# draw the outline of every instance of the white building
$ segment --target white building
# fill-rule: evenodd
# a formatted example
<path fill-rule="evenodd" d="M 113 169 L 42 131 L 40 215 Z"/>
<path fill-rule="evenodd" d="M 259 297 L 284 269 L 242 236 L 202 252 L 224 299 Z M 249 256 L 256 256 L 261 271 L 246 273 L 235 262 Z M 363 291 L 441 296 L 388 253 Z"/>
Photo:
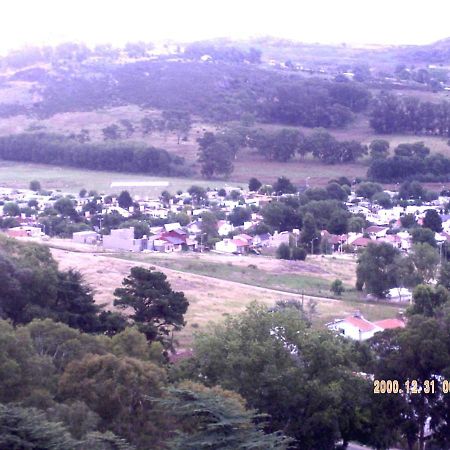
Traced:
<path fill-rule="evenodd" d="M 387 329 L 404 328 L 406 325 L 402 318 L 399 319 L 395 318 L 386 319 L 375 322 L 371 322 L 365 319 L 359 312 L 355 312 L 354 314 L 343 319 L 337 319 L 332 322 L 327 324 L 327 328 L 353 340 L 362 341 L 369 339 L 374 336 L 375 333 L 383 331 Z"/>
<path fill-rule="evenodd" d="M 363 341 L 373 337 L 376 332 L 383 331 L 382 328 L 365 319 L 359 314 L 355 313 L 354 315 L 341 319 L 337 319 L 333 322 L 326 325 L 328 329 L 335 331 L 344 336 L 359 341 Z"/>
<path fill-rule="evenodd" d="M 215 244 L 215 250 L 219 252 L 228 253 L 232 254 L 235 253 L 241 253 L 239 254 L 245 253 L 248 247 L 248 242 L 237 238 L 231 239 L 226 238 L 221 241 Z"/>
<path fill-rule="evenodd" d="M 86 231 L 76 232 L 74 233 L 72 238 L 73 242 L 84 244 L 95 244 L 100 238 L 100 234 L 94 231 L 88 230 Z"/>

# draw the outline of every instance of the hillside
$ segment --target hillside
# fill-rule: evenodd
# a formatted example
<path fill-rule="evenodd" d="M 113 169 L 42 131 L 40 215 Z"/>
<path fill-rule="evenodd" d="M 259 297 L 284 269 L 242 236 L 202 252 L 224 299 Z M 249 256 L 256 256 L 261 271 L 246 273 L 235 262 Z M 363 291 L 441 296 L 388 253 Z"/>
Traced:
<path fill-rule="evenodd" d="M 182 164 L 173 175 L 201 178 L 197 140 L 206 132 L 216 133 L 228 129 L 244 131 L 247 138 L 260 129 L 274 133 L 284 129 L 297 130 L 308 137 L 315 127 L 323 127 L 339 141 L 356 141 L 367 146 L 375 137 L 391 141 L 391 153 L 397 144 L 424 141 L 433 153 L 448 154 L 447 138 L 424 126 L 423 130 L 410 132 L 407 124 L 398 127 L 398 131 L 376 133 L 372 125 L 373 105 L 383 91 L 391 92 L 401 102 L 414 98 L 419 109 L 433 103 L 438 109 L 449 99 L 450 91 L 446 62 L 450 41 L 443 40 L 427 46 L 355 48 L 344 44 L 337 46 L 298 43 L 270 38 L 260 38 L 255 40 L 236 42 L 223 39 L 196 43 L 160 52 L 149 46 L 124 49 L 104 48 L 89 49 L 81 44 L 64 44 L 46 53 L 37 48 L 12 53 L 0 61 L 0 135 L 23 133 L 55 133 L 88 145 L 107 142 L 126 146 L 131 143 L 166 150 Z M 269 183 L 284 174 L 301 186 L 308 177 L 310 184 L 321 185 L 331 178 L 344 174 L 353 177 L 364 177 L 367 170 L 367 157 L 336 165 L 326 165 L 310 156 L 293 158 L 288 162 L 272 160 L 246 144 L 240 148 L 233 161 L 234 170 L 228 180 L 245 183 L 251 173 Z"/>

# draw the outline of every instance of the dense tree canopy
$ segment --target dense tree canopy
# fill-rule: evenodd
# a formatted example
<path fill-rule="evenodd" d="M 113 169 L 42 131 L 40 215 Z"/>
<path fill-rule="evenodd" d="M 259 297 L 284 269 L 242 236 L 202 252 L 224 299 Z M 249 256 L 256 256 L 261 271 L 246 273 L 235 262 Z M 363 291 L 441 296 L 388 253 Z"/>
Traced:
<path fill-rule="evenodd" d="M 82 144 L 60 135 L 23 133 L 18 135 L 4 136 L 0 138 L 0 158 L 13 161 L 43 163 L 57 165 L 79 167 L 89 169 L 125 172 L 177 175 L 183 174 L 183 159 L 171 156 L 166 150 L 129 143 L 120 142 L 111 144 L 94 144 L 88 143 Z"/>
<path fill-rule="evenodd" d="M 412 132 L 416 134 L 430 134 L 435 135 L 448 136 L 450 131 L 450 104 L 446 101 L 438 103 L 424 102 L 419 101 L 417 97 L 401 97 L 389 92 L 382 92 L 373 102 L 370 121 L 372 128 L 378 133 L 390 134 L 393 133 Z"/>
<path fill-rule="evenodd" d="M 379 297 L 385 297 L 388 290 L 396 286 L 396 276 L 395 269 L 396 257 L 400 252 L 391 245 L 387 243 L 369 243 L 366 249 L 361 252 L 358 257 L 357 274 L 357 287 L 362 289 L 364 286 L 368 292 Z"/>
<path fill-rule="evenodd" d="M 226 178 L 233 170 L 233 162 L 237 150 L 224 138 L 207 131 L 203 137 L 198 139 L 199 146 L 198 161 L 201 165 L 201 174 L 207 178 L 211 178 L 215 175 L 224 175 Z"/>
<path fill-rule="evenodd" d="M 311 334 L 307 323 L 296 310 L 288 308 L 278 312 L 268 312 L 265 308 L 252 306 L 242 315 L 214 327 L 209 334 L 202 334 L 196 342 L 196 360 L 199 369 L 208 385 L 220 384 L 223 388 L 232 388 L 242 395 L 250 406 L 269 414 L 269 430 L 284 429 L 285 433 L 297 439 L 296 448 L 307 449 L 333 449 L 336 441 L 345 434 L 345 441 L 350 436 L 345 433 L 350 423 L 353 431 L 359 419 L 354 408 L 363 399 L 356 394 L 357 378 L 353 378 L 344 366 L 346 348 L 326 333 Z M 351 379 L 355 389 L 350 390 L 345 386 Z M 349 403 L 354 405 L 347 410 L 344 405 Z M 348 396 L 348 400 L 344 401 L 342 395 Z"/>

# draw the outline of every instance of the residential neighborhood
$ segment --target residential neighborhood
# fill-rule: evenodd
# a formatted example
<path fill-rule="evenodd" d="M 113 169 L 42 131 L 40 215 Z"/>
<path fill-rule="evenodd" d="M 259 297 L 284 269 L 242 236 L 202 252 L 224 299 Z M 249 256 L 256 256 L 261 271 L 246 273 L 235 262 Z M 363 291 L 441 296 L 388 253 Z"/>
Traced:
<path fill-rule="evenodd" d="M 261 208 L 271 203 L 283 201 L 283 196 L 260 194 L 243 190 L 228 189 L 240 198 L 234 199 L 219 196 L 217 190 L 206 191 L 206 204 L 197 204 L 188 192 L 172 197 L 167 201 L 161 198 L 132 198 L 133 206 L 121 207 L 117 197 L 95 194 L 95 197 L 82 197 L 56 192 L 39 193 L 26 189 L 0 188 L 0 217 L 8 220 L 2 230 L 10 237 L 51 235 L 52 231 L 41 218 L 60 198 L 70 198 L 75 212 L 84 219 L 82 231 L 74 231 L 71 235 L 74 242 L 101 245 L 106 249 L 138 252 L 145 251 L 171 252 L 178 251 L 201 251 L 208 250 L 231 254 L 245 254 L 267 248 L 277 248 L 282 243 L 289 243 L 289 236 L 298 236 L 301 230 L 296 228 L 261 232 L 254 232 L 263 221 Z M 351 231 L 341 234 L 333 234 L 326 230 L 320 230 L 323 253 L 356 253 L 359 249 L 367 247 L 369 243 L 387 243 L 405 253 L 411 249 L 412 236 L 409 230 L 402 227 L 401 217 L 412 216 L 420 226 L 427 211 L 432 210 L 437 212 L 442 222 L 442 231 L 436 232 L 434 236 L 440 249 L 450 241 L 450 215 L 446 212 L 450 197 L 440 195 L 436 200 L 418 205 L 413 204 L 384 208 L 352 193 L 345 204 L 351 214 L 364 218 L 369 225 L 359 231 Z M 119 217 L 122 222 L 137 216 L 139 221 L 149 224 L 148 234 L 136 237 L 136 230 L 129 226 L 126 230 L 110 228 L 107 234 L 104 226 L 100 231 L 102 217 Z M 225 218 L 214 221 L 217 238 L 214 243 L 206 241 L 202 215 L 209 210 Z M 229 219 L 231 214 L 237 208 L 245 208 L 252 213 L 239 225 L 233 225 Z M 183 214 L 188 223 L 183 225 L 178 222 L 170 222 L 170 218 L 178 214 Z M 8 204 L 17 205 L 17 210 L 8 211 Z M 152 225 L 156 220 L 160 220 L 162 225 Z M 98 226 L 94 220 L 98 216 Z M 393 197 L 395 192 L 388 192 Z"/>

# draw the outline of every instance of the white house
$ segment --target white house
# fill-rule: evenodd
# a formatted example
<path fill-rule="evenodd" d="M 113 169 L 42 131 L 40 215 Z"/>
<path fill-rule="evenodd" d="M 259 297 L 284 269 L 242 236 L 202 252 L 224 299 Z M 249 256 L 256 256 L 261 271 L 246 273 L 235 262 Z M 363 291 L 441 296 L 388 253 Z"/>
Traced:
<path fill-rule="evenodd" d="M 196 234 L 200 233 L 202 231 L 201 224 L 202 224 L 201 220 L 197 220 L 190 223 L 185 227 L 188 232 L 195 235 Z"/>
<path fill-rule="evenodd" d="M 107 249 L 116 250 L 121 250 L 134 251 L 138 252 L 147 249 L 147 245 L 148 241 L 146 237 L 139 239 L 134 239 L 134 226 L 127 229 L 112 229 L 110 235 L 103 235 L 103 247 Z"/>
<path fill-rule="evenodd" d="M 278 233 L 276 230 L 269 243 L 269 247 L 277 247 L 282 243 L 290 244 L 289 243 L 289 232 L 285 231 Z"/>
<path fill-rule="evenodd" d="M 373 337 L 376 332 L 383 331 L 382 328 L 363 318 L 361 314 L 356 313 L 343 319 L 338 319 L 326 325 L 328 329 L 335 331 L 344 336 L 359 341 L 363 341 Z"/>
<path fill-rule="evenodd" d="M 165 224 L 164 227 L 165 231 L 168 232 L 175 230 L 177 230 L 181 229 L 181 227 L 180 223 L 176 222 L 177 223 L 173 223 Z"/>
<path fill-rule="evenodd" d="M 245 253 L 248 247 L 248 242 L 237 238 L 231 239 L 226 238 L 221 241 L 216 243 L 215 246 L 216 251 L 226 253 Z"/>
<path fill-rule="evenodd" d="M 355 312 L 354 314 L 343 319 L 337 319 L 326 325 L 328 329 L 335 331 L 341 335 L 357 341 L 363 341 L 373 337 L 375 333 L 383 331 L 387 329 L 404 328 L 406 325 L 405 321 L 401 318 L 394 318 L 386 319 L 375 322 L 371 322 L 365 319 L 359 312 Z"/>

